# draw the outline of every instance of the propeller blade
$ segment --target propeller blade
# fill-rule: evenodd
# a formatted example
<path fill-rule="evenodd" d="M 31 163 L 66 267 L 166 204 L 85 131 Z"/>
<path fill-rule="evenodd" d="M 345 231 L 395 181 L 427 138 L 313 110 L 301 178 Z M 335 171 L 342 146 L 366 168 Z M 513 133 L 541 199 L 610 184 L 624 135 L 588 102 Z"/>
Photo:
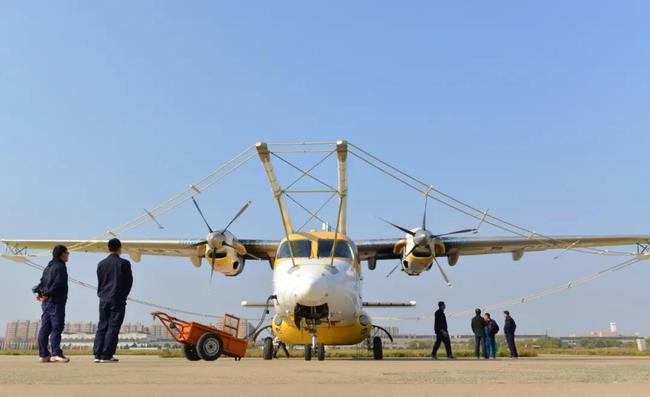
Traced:
<path fill-rule="evenodd" d="M 398 270 L 396 269 L 400 266 L 399 262 L 386 276 L 385 278 L 387 279 L 388 278 L 392 275 L 395 270 Z"/>
<path fill-rule="evenodd" d="M 448 287 L 452 288 L 452 284 L 443 269 L 439 262 L 437 260 L 435 254 L 435 247 L 433 243 L 434 242 L 429 242 L 429 248 L 431 249 L 433 261 L 434 261 L 440 273 Z"/>
<path fill-rule="evenodd" d="M 422 229 L 426 230 L 426 218 L 427 210 L 428 198 L 429 197 L 425 196 L 425 201 L 423 217 L 422 224 Z"/>
<path fill-rule="evenodd" d="M 257 260 L 259 260 L 261 261 L 265 259 L 263 259 L 247 251 L 245 251 L 244 256 L 249 256 Z M 223 240 L 222 245 L 229 247 L 233 249 L 239 253 L 239 252 L 236 247 L 225 241 L 224 242 Z"/>
<path fill-rule="evenodd" d="M 215 260 L 214 253 L 212 253 L 211 256 L 211 261 L 210 278 L 210 285 L 211 285 L 214 272 L 214 268 Z"/>
<path fill-rule="evenodd" d="M 209 242 L 206 240 L 204 240 L 200 242 L 195 244 L 191 245 L 192 248 L 203 245 L 207 244 Z"/>
<path fill-rule="evenodd" d="M 195 197 L 191 197 L 192 200 L 196 208 L 206 225 L 210 233 L 214 232 L 213 231 L 201 210 L 198 204 L 194 198 Z"/>
<path fill-rule="evenodd" d="M 226 226 L 223 230 L 222 233 L 223 233 L 236 221 L 238 217 L 242 215 L 244 211 L 246 211 L 249 206 L 250 206 L 252 202 L 250 201 L 248 201 L 237 213 L 232 219 Z"/>
<path fill-rule="evenodd" d="M 444 271 L 442 267 L 435 257 L 434 255 L 433 259 L 440 273 L 448 287 L 452 288 L 452 284 L 447 276 Z"/>
<path fill-rule="evenodd" d="M 416 248 L 418 248 L 418 245 L 416 244 L 414 244 L 413 248 L 404 256 L 407 257 L 413 253 Z"/>
<path fill-rule="evenodd" d="M 395 224 L 385 219 L 381 218 L 379 218 L 383 221 L 400 230 L 409 235 L 414 236 L 415 234 L 415 232 Z"/>
<path fill-rule="evenodd" d="M 474 228 L 470 229 L 464 229 L 452 232 L 432 236 L 437 238 L 438 237 L 456 234 L 460 234 L 464 233 L 475 232 L 478 230 Z"/>

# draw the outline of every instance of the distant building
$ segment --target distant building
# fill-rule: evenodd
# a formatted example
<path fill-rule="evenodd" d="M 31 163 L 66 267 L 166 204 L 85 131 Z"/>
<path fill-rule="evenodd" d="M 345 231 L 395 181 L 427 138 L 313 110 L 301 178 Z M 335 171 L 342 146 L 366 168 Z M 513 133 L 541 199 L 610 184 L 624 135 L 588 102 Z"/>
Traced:
<path fill-rule="evenodd" d="M 97 330 L 97 324 L 90 322 L 76 322 L 74 323 L 66 323 L 64 333 L 68 333 L 72 334 L 77 333 L 90 333 L 94 334 Z"/>
<path fill-rule="evenodd" d="M 5 338 L 5 342 L 29 342 L 35 340 L 37 337 L 40 324 L 40 321 L 36 320 L 16 320 L 8 322 L 6 329 Z"/>
<path fill-rule="evenodd" d="M 149 330 L 148 327 L 143 324 L 139 323 L 124 323 L 120 329 L 120 334 L 134 333 L 138 333 L 149 334 Z"/>
<path fill-rule="evenodd" d="M 253 333 L 255 329 L 253 324 L 251 324 L 248 320 L 244 319 L 240 319 L 239 326 L 239 332 L 235 335 L 233 329 L 228 327 L 224 327 L 224 319 L 218 319 L 215 324 L 213 324 L 215 328 L 229 333 L 242 339 Z M 230 326 L 234 327 L 237 325 L 233 322 Z"/>
<path fill-rule="evenodd" d="M 152 337 L 158 340 L 170 340 L 174 339 L 172 337 L 166 328 L 161 324 L 152 324 L 149 328 L 150 334 Z"/>
<path fill-rule="evenodd" d="M 616 334 L 618 333 L 617 328 L 617 326 L 615 322 L 610 322 L 610 331 L 611 333 Z"/>
<path fill-rule="evenodd" d="M 399 331 L 399 327 L 395 326 L 386 326 L 388 327 L 383 327 L 393 338 L 397 337 L 400 335 Z"/>

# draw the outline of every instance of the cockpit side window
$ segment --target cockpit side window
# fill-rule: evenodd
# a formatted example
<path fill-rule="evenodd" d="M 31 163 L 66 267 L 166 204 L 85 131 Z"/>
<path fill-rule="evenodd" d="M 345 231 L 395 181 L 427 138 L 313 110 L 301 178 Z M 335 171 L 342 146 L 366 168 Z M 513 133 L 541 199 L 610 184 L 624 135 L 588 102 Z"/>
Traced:
<path fill-rule="evenodd" d="M 334 257 L 342 258 L 346 258 L 353 259 L 353 251 L 348 241 L 344 240 L 337 240 L 336 245 Z M 318 258 L 332 257 L 332 252 L 334 240 L 332 239 L 318 239 Z"/>
<path fill-rule="evenodd" d="M 311 248 L 312 244 L 311 240 L 303 239 L 296 240 L 291 240 L 291 246 L 293 253 L 293 257 L 298 258 L 309 258 L 311 255 Z M 284 241 L 278 249 L 276 259 L 287 258 L 291 258 L 291 252 L 289 248 L 288 241 Z"/>

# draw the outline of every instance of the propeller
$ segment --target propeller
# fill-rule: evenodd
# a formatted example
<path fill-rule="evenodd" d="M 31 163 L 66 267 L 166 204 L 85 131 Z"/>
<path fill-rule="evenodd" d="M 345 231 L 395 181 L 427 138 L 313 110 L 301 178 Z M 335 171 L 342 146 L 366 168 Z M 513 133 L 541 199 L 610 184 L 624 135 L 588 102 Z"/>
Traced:
<path fill-rule="evenodd" d="M 477 229 L 464 229 L 446 233 L 433 235 L 427 228 L 426 223 L 428 198 L 425 197 L 424 209 L 421 227 L 413 230 L 401 226 L 380 217 L 380 219 L 397 229 L 413 237 L 413 246 L 405 256 L 406 258 L 419 248 L 426 247 L 430 250 L 432 257 L 446 284 L 450 287 L 453 286 L 445 273 L 442 267 L 437 260 L 435 254 L 435 245 L 434 240 L 440 237 L 471 232 L 477 232 Z M 396 270 L 394 269 L 385 277 L 388 277 Z"/>
<path fill-rule="evenodd" d="M 223 246 L 229 247 L 239 251 L 236 247 L 226 241 L 225 240 L 225 233 L 228 229 L 250 206 L 252 202 L 250 201 L 246 202 L 244 206 L 240 209 L 228 223 L 225 228 L 220 231 L 213 230 L 202 211 L 198 203 L 193 196 L 191 198 L 193 203 L 204 222 L 209 232 L 209 233 L 206 239 L 194 245 L 194 246 L 198 246 L 207 244 L 213 251 Z M 213 254 L 211 256 L 211 261 L 210 284 L 212 280 L 214 269 L 215 258 Z M 262 259 L 254 255 L 246 253 L 258 260 Z"/>

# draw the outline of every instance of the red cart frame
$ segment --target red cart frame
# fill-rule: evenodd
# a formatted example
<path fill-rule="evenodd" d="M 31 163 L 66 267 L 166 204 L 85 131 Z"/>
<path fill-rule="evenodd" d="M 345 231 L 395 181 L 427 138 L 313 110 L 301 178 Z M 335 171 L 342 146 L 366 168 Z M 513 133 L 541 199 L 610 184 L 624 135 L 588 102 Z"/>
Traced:
<path fill-rule="evenodd" d="M 240 318 L 225 313 L 224 320 L 224 328 L 223 330 L 207 325 L 195 322 L 185 321 L 169 315 L 163 312 L 153 312 L 152 316 L 158 319 L 171 335 L 177 342 L 190 347 L 197 347 L 200 341 L 202 336 L 209 333 L 218 335 L 222 341 L 223 345 L 221 354 L 232 357 L 238 360 L 245 356 L 248 345 L 248 340 L 239 338 L 237 336 L 239 332 Z M 186 355 L 188 349 L 185 349 Z"/>

